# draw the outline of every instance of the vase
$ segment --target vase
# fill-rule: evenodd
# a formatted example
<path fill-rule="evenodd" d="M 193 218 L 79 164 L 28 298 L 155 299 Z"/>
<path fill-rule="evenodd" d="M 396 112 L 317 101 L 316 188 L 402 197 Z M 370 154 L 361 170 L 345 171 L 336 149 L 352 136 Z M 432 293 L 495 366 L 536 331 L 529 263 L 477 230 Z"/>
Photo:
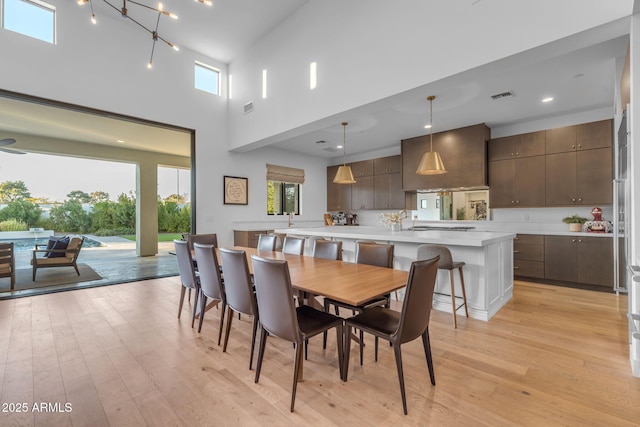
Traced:
<path fill-rule="evenodd" d="M 402 229 L 402 224 L 400 223 L 391 223 L 390 226 L 390 230 L 393 232 L 401 231 Z"/>

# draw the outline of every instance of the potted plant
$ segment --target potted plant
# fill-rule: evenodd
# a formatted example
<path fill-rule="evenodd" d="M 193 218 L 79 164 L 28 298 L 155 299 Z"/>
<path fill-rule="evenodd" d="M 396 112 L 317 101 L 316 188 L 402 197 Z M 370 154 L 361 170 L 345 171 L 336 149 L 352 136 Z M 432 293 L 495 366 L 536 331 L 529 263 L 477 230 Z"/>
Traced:
<path fill-rule="evenodd" d="M 563 218 L 563 222 L 567 224 L 569 224 L 569 230 L 577 232 L 581 231 L 582 227 L 582 223 L 583 224 L 588 220 L 585 218 L 581 217 L 578 215 L 571 215 L 573 216 Z"/>

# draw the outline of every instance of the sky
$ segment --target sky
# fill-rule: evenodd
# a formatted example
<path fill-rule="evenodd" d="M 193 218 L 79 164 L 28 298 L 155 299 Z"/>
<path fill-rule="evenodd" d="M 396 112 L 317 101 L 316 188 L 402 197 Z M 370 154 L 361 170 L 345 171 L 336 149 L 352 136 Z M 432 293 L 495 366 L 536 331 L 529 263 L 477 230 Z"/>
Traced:
<path fill-rule="evenodd" d="M 83 191 L 89 194 L 96 191 L 103 191 L 109 193 L 110 199 L 115 201 L 121 193 L 135 192 L 136 182 L 136 169 L 135 164 L 129 164 L 76 158 L 30 153 L 19 155 L 0 152 L 0 182 L 11 181 L 23 181 L 29 190 L 32 197 L 46 197 L 53 201 L 64 201 L 68 193 L 75 190 Z M 179 194 L 184 195 L 189 199 L 190 189 L 190 170 L 180 170 L 169 168 L 159 168 L 158 179 L 158 193 L 162 199 L 176 192 L 179 184 Z"/>

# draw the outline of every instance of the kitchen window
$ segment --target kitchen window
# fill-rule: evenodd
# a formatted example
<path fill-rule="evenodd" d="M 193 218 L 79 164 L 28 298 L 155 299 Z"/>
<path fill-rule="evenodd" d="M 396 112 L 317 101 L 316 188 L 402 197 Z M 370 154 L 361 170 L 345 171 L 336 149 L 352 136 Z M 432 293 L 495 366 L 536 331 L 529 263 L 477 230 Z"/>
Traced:
<path fill-rule="evenodd" d="M 274 181 L 267 181 L 267 214 L 272 215 L 287 214 L 292 213 L 299 216 L 300 210 L 300 185 L 298 184 L 289 183 Z"/>
<path fill-rule="evenodd" d="M 55 44 L 55 7 L 37 0 L 4 0 L 3 4 L 2 25 L 3 28 L 53 44 Z"/>
<path fill-rule="evenodd" d="M 304 170 L 290 167 L 267 164 L 267 214 L 271 215 L 290 214 L 300 215 L 300 192 L 301 186 L 304 182 Z"/>

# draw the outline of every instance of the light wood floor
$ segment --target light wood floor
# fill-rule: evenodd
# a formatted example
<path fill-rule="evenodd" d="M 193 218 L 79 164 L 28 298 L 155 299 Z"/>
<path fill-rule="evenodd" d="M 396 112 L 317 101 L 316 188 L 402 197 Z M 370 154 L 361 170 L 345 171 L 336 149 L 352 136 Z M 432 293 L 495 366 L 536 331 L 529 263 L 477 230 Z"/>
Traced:
<path fill-rule="evenodd" d="M 489 322 L 460 318 L 457 331 L 451 327 L 451 314 L 433 311 L 430 328 L 437 386 L 430 385 L 420 339 L 403 346 L 409 416 L 403 414 L 393 354 L 389 346 L 381 345 L 379 363 L 373 362 L 373 345 L 367 345 L 363 368 L 357 364 L 357 349 L 352 350 L 348 383 L 339 381 L 334 338 L 325 353 L 318 338 L 310 343 L 303 382 L 299 384 L 295 414 L 289 412 L 293 351 L 291 345 L 272 337 L 267 348 L 260 384 L 253 384 L 254 372 L 248 370 L 250 319 L 235 320 L 227 354 L 216 343 L 219 309 L 208 312 L 201 335 L 190 327 L 188 305 L 181 321 L 176 318 L 180 286 L 177 277 L 0 301 L 0 410 L 11 410 L 10 404 L 27 403 L 28 413 L 0 412 L 1 426 L 119 426 L 316 425 L 551 426 L 596 426 L 639 425 L 640 421 L 640 380 L 631 376 L 628 358 L 626 310 L 627 298 L 623 296 L 520 282 L 516 282 L 514 299 Z M 71 404 L 71 412 L 32 412 L 34 403 Z"/>

